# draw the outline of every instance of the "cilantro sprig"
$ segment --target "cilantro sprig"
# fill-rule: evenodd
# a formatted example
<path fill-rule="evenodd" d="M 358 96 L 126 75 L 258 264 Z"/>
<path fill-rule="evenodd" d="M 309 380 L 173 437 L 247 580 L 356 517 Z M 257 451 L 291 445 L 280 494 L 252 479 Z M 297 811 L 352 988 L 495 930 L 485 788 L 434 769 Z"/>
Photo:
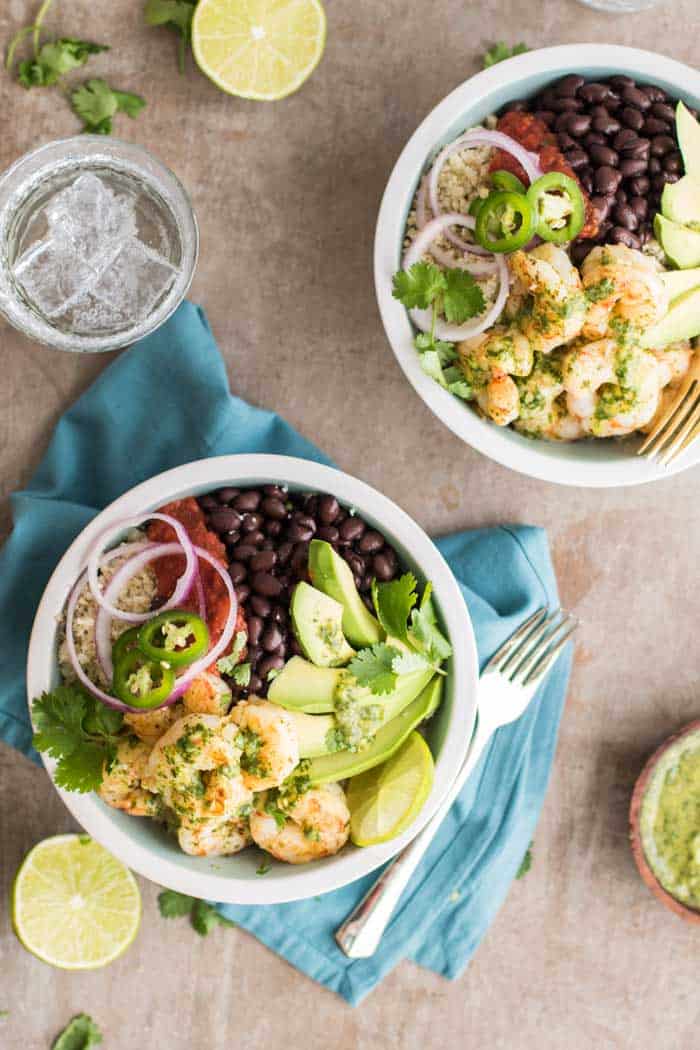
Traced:
<path fill-rule="evenodd" d="M 482 57 L 482 62 L 484 70 L 502 61 L 520 54 L 528 52 L 530 49 L 524 42 L 520 42 L 511 47 L 507 45 L 504 41 L 497 41 L 490 48 L 486 50 Z"/>
<path fill-rule="evenodd" d="M 35 58 L 22 60 L 18 68 L 18 80 L 25 88 L 53 86 L 64 75 L 85 65 L 90 56 L 110 50 L 108 46 L 72 38 L 59 38 L 41 46 Z"/>
<path fill-rule="evenodd" d="M 71 104 L 74 111 L 84 122 L 84 131 L 94 134 L 111 134 L 113 117 L 120 112 L 134 119 L 145 106 L 147 102 L 139 95 L 114 89 L 102 78 L 93 78 L 74 90 L 70 96 Z"/>
<path fill-rule="evenodd" d="M 158 896 L 158 905 L 160 913 L 163 918 L 177 918 L 189 916 L 191 925 L 200 936 L 207 936 L 216 925 L 235 926 L 236 924 L 222 916 L 214 907 L 205 901 L 171 890 L 164 890 Z"/>
<path fill-rule="evenodd" d="M 184 75 L 187 48 L 191 44 L 192 28 L 192 22 L 197 0 L 147 0 L 144 11 L 144 20 L 148 26 L 164 26 L 178 34 L 178 68 L 180 73 Z"/>
<path fill-rule="evenodd" d="M 68 790 L 84 793 L 99 789 L 102 782 L 104 764 L 109 765 L 114 760 L 123 718 L 121 712 L 110 709 L 77 687 L 64 685 L 32 701 L 32 719 L 36 729 L 32 744 L 38 751 L 47 753 L 58 760 L 54 779 L 57 785 Z"/>
<path fill-rule="evenodd" d="M 102 1035 L 98 1027 L 89 1015 L 82 1013 L 73 1018 L 53 1042 L 51 1050 L 87 1050 L 102 1043 Z"/>
<path fill-rule="evenodd" d="M 532 865 L 533 857 L 532 849 L 533 843 L 531 842 L 527 849 L 516 874 L 516 879 L 520 879 L 526 875 L 530 870 Z"/>

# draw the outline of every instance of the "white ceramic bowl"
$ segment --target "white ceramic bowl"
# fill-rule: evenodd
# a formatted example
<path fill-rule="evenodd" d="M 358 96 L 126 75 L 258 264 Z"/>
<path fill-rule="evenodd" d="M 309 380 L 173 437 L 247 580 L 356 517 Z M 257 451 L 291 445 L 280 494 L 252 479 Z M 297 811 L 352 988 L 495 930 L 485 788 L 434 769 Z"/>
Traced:
<path fill-rule="evenodd" d="M 420 178 L 438 149 L 512 100 L 531 95 L 556 78 L 574 72 L 594 79 L 622 72 L 644 82 L 657 84 L 696 109 L 700 106 L 700 72 L 662 55 L 621 46 L 596 43 L 553 47 L 527 53 L 484 70 L 458 87 L 425 118 L 405 147 L 392 172 L 383 197 L 376 230 L 374 262 L 376 294 L 386 333 L 402 370 L 425 403 L 462 440 L 499 463 L 533 477 L 562 484 L 596 487 L 608 487 L 638 484 L 669 476 L 700 461 L 700 442 L 696 444 L 666 471 L 636 456 L 637 437 L 625 441 L 593 440 L 564 444 L 528 439 L 509 428 L 500 428 L 478 416 L 474 409 L 443 389 L 423 372 L 412 343 L 414 332 L 404 307 L 392 297 L 392 275 L 400 266 L 406 219 Z"/>
<path fill-rule="evenodd" d="M 315 490 L 333 493 L 343 505 L 352 506 L 387 537 L 421 584 L 430 578 L 439 613 L 455 653 L 449 662 L 443 703 L 429 725 L 428 738 L 436 760 L 434 786 L 417 820 L 402 836 L 384 845 L 362 849 L 349 845 L 337 856 L 299 867 L 275 863 L 264 878 L 255 875 L 261 856 L 254 848 L 230 857 L 196 858 L 180 852 L 175 841 L 155 822 L 129 816 L 105 805 L 95 794 L 84 795 L 57 790 L 82 827 L 132 869 L 163 886 L 202 898 L 231 903 L 274 903 L 305 898 L 327 892 L 367 874 L 392 856 L 415 835 L 435 811 L 461 767 L 475 718 L 478 662 L 471 621 L 459 587 L 444 559 L 422 529 L 399 507 L 366 484 L 335 469 L 297 458 L 265 455 L 224 456 L 187 464 L 159 475 L 135 487 L 102 511 L 81 533 L 62 558 L 49 581 L 36 614 L 29 648 L 27 673 L 28 695 L 32 699 L 60 682 L 56 656 L 57 622 L 69 593 L 99 533 L 128 516 L 154 509 L 173 499 L 200 494 L 227 485 L 248 486 L 280 482 L 295 490 Z M 51 776 L 56 763 L 44 755 L 45 766 Z"/>

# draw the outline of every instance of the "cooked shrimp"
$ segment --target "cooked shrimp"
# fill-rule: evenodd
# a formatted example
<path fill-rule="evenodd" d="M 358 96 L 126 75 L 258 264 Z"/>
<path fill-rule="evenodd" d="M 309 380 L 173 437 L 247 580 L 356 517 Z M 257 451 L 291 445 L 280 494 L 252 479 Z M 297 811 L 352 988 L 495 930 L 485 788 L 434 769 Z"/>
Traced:
<path fill-rule="evenodd" d="M 660 386 L 665 387 L 670 384 L 676 386 L 688 371 L 693 357 L 693 351 L 688 340 L 684 340 L 673 343 L 662 349 L 658 350 L 650 349 L 659 364 Z"/>
<path fill-rule="evenodd" d="M 203 713 L 224 716 L 231 704 L 232 694 L 230 689 L 222 678 L 210 672 L 204 672 L 195 679 L 183 696 L 183 702 L 186 709 L 193 713 Z"/>
<path fill-rule="evenodd" d="M 565 353 L 563 360 L 563 379 L 569 412 L 580 419 L 586 432 L 598 437 L 623 436 L 642 426 L 652 418 L 658 406 L 660 385 L 658 364 L 654 356 L 647 351 L 633 347 L 622 348 L 613 339 L 605 339 L 573 348 Z"/>
<path fill-rule="evenodd" d="M 466 360 L 472 368 L 488 373 L 498 372 L 519 376 L 528 376 L 533 366 L 533 350 L 527 337 L 515 327 L 511 328 L 501 325 L 496 325 L 486 332 L 458 343 L 457 348 L 461 359 Z"/>
<path fill-rule="evenodd" d="M 564 250 L 552 244 L 541 244 L 530 252 L 516 251 L 509 258 L 510 269 L 517 283 L 511 295 L 518 301 L 524 292 L 527 296 L 516 322 L 529 341 L 532 350 L 547 353 L 558 347 L 566 344 L 578 336 L 586 319 L 586 302 L 578 271 Z"/>
<path fill-rule="evenodd" d="M 155 745 L 148 761 L 144 782 L 149 789 L 160 794 L 164 802 L 180 820 L 192 821 L 213 818 L 235 818 L 241 808 L 252 801 L 252 793 L 244 783 L 240 769 L 241 749 L 237 742 L 239 727 L 227 719 L 205 714 L 189 714 L 178 720 Z"/>
<path fill-rule="evenodd" d="M 178 842 L 184 853 L 196 856 L 222 856 L 234 854 L 248 846 L 252 841 L 247 823 L 243 820 L 220 820 L 212 819 L 191 823 L 184 820 L 177 829 Z"/>
<path fill-rule="evenodd" d="M 615 335 L 619 342 L 628 342 L 665 315 L 669 305 L 669 295 L 653 260 L 640 252 L 624 245 L 607 245 L 595 247 L 582 263 L 583 286 L 589 302 L 583 333 L 586 338 L 593 339 L 604 337 L 609 333 Z"/>
<path fill-rule="evenodd" d="M 265 811 L 265 795 L 260 796 L 250 817 L 250 830 L 255 843 L 281 861 L 293 864 L 301 864 L 336 854 L 348 841 L 350 815 L 343 790 L 338 783 L 330 783 L 306 791 L 287 809 L 281 812 L 287 814 L 283 826 L 279 826 L 277 817 Z"/>
<path fill-rule="evenodd" d="M 266 700 L 253 698 L 237 704 L 230 716 L 233 722 L 240 727 L 243 737 L 241 744 L 243 752 L 240 762 L 243 780 L 247 788 L 253 791 L 260 791 L 280 785 L 299 762 L 299 747 L 297 734 L 293 721 L 284 709 Z"/>
<path fill-rule="evenodd" d="M 493 375 L 485 387 L 477 393 L 476 400 L 483 413 L 499 426 L 504 427 L 518 418 L 519 406 L 518 389 L 512 377 L 503 373 L 498 373 Z"/>
<path fill-rule="evenodd" d="M 114 762 L 109 766 L 105 765 L 102 782 L 98 790 L 99 795 L 109 806 L 126 811 L 135 816 L 155 816 L 159 814 L 160 805 L 158 797 L 142 786 L 151 749 L 150 745 L 130 735 L 120 740 Z"/>
<path fill-rule="evenodd" d="M 555 402 L 564 389 L 562 378 L 561 363 L 557 355 L 546 355 L 537 353 L 534 369 L 526 378 L 517 381 L 519 400 L 519 414 L 515 428 L 532 436 L 546 436 L 559 414 Z"/>
<path fill-rule="evenodd" d="M 124 717 L 124 722 L 131 732 L 144 741 L 153 745 L 184 713 L 182 705 L 177 703 L 168 707 L 164 707 L 149 711 L 126 713 Z"/>

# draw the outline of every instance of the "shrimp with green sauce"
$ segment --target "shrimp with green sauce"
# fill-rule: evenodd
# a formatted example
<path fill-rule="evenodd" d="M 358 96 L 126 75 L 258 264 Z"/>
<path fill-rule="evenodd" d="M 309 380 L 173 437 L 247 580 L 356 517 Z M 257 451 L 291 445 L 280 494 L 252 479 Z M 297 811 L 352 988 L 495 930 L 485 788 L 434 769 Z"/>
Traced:
<path fill-rule="evenodd" d="M 258 796 L 253 810 L 250 815 L 250 832 L 255 843 L 280 861 L 292 864 L 302 864 L 336 854 L 348 842 L 350 826 L 350 814 L 342 787 L 334 782 L 320 786 L 308 788 L 286 803 L 283 795 L 275 798 L 273 793 Z"/>
<path fill-rule="evenodd" d="M 252 841 L 248 824 L 245 819 L 225 820 L 210 819 L 191 823 L 185 820 L 181 822 L 177 830 L 178 843 L 183 852 L 195 856 L 223 856 L 235 854 L 250 845 Z"/>
<path fill-rule="evenodd" d="M 669 294 L 653 259 L 636 250 L 623 245 L 596 246 L 588 255 L 582 265 L 582 282 L 589 303 L 582 334 L 586 339 L 593 340 L 612 335 L 621 343 L 631 343 L 668 312 Z"/>
<path fill-rule="evenodd" d="M 586 318 L 586 302 L 579 273 L 565 252 L 554 244 L 544 243 L 528 252 L 522 250 L 514 252 L 509 259 L 509 266 L 515 281 L 507 311 L 513 318 L 513 324 L 527 337 L 532 351 L 547 353 L 570 342 L 580 334 Z"/>
<path fill-rule="evenodd" d="M 286 710 L 268 701 L 253 697 L 249 700 L 239 702 L 231 713 L 232 723 L 239 727 L 238 745 L 242 752 L 240 763 L 243 781 L 247 788 L 256 792 L 279 786 L 299 763 L 299 744 L 295 725 Z"/>
<path fill-rule="evenodd" d="M 119 741 L 115 758 L 110 764 L 105 764 L 102 782 L 98 790 L 99 797 L 110 806 L 127 812 L 135 816 L 158 816 L 161 808 L 158 796 L 143 786 L 143 782 L 151 752 L 151 745 L 129 734 Z"/>
<path fill-rule="evenodd" d="M 563 379 L 569 412 L 580 420 L 585 431 L 597 437 L 609 437 L 626 435 L 648 423 L 657 411 L 660 389 L 659 367 L 655 356 L 648 351 L 634 347 L 621 347 L 614 339 L 604 339 L 572 348 L 564 354 L 562 365 Z"/>

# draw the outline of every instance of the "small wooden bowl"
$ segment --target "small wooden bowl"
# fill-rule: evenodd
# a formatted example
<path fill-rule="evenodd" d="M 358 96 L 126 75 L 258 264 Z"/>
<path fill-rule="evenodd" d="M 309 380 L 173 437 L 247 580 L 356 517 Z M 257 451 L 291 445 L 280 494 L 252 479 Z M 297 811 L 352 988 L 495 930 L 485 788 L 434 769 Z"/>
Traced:
<path fill-rule="evenodd" d="M 700 718 L 689 724 L 666 740 L 649 758 L 636 782 L 630 803 L 629 820 L 631 846 L 636 864 L 643 881 L 656 897 L 670 910 L 685 921 L 700 925 L 700 911 L 683 904 L 664 889 L 647 861 L 643 847 L 641 833 L 641 809 L 648 785 L 658 763 L 668 749 L 684 737 L 700 731 Z"/>

